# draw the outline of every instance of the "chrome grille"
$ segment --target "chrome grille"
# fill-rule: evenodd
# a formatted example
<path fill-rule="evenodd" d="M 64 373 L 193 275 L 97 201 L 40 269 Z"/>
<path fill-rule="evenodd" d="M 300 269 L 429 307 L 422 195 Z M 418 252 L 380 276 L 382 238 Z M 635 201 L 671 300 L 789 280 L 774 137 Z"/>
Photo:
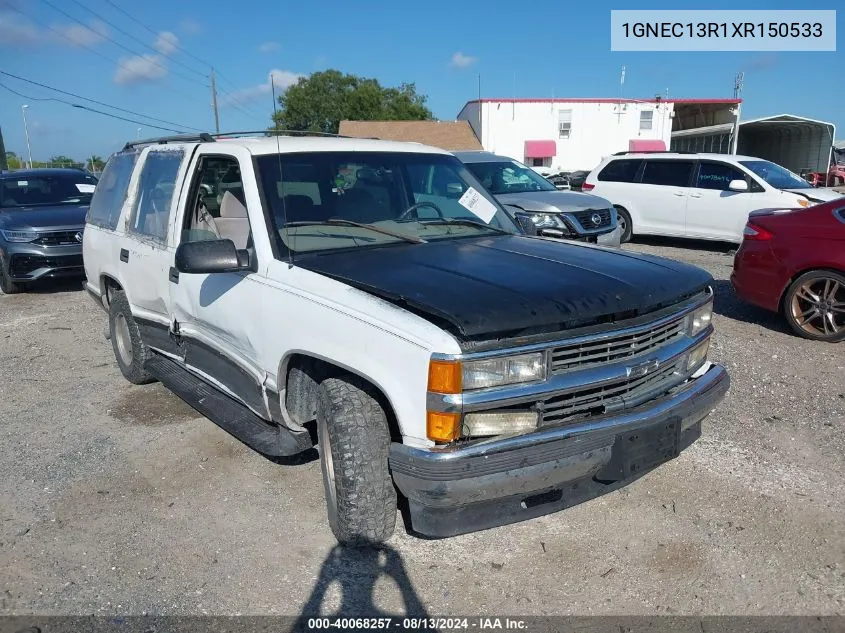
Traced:
<path fill-rule="evenodd" d="M 599 386 L 589 386 L 567 394 L 551 397 L 543 402 L 542 425 L 559 424 L 574 416 L 582 417 L 594 415 L 602 415 L 608 406 L 614 408 L 626 404 L 624 400 L 633 401 L 638 397 L 664 386 L 667 391 L 682 378 L 683 363 L 687 360 L 683 357 L 671 364 L 645 376 L 626 378 Z"/>
<path fill-rule="evenodd" d="M 611 213 L 609 209 L 588 209 L 582 211 L 574 212 L 573 215 L 584 229 L 590 230 L 608 226 L 611 220 Z M 594 215 L 600 216 L 600 221 L 597 225 L 593 220 Z"/>
<path fill-rule="evenodd" d="M 555 347 L 551 352 L 551 373 L 559 373 L 639 356 L 670 343 L 685 334 L 686 319 L 682 317 L 654 328 L 633 334 L 614 336 L 600 340 L 594 340 Z"/>
<path fill-rule="evenodd" d="M 42 233 L 40 235 L 33 243 L 45 246 L 74 245 L 78 245 L 82 243 L 76 239 L 77 233 L 81 234 L 81 229 L 68 231 L 58 231 Z"/>

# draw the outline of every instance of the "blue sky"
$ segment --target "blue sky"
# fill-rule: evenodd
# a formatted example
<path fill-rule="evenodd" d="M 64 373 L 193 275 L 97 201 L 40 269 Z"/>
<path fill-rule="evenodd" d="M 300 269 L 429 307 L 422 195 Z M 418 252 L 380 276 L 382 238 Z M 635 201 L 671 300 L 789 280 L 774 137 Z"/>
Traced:
<path fill-rule="evenodd" d="M 261 129 L 267 126 L 272 109 L 268 75 L 273 72 L 278 86 L 327 67 L 377 79 L 385 86 L 414 81 L 438 119 L 453 119 L 466 101 L 477 97 L 479 74 L 483 97 L 618 97 L 620 66 L 626 65 L 624 97 L 645 98 L 669 90 L 670 97 L 731 97 L 735 72 L 745 70 L 743 119 L 787 112 L 836 123 L 838 137 L 845 137 L 843 53 L 627 53 L 610 51 L 610 9 L 631 7 L 625 3 L 489 0 L 483 3 L 430 0 L 422 3 L 396 1 L 329 2 L 169 0 L 0 0 L 0 70 L 121 108 L 198 129 L 214 130 L 205 62 L 214 64 L 219 74 L 221 131 Z M 119 121 L 43 98 L 57 97 L 131 119 L 140 118 L 0 75 L 0 83 L 26 96 L 21 97 L 0 86 L 0 120 L 7 149 L 23 155 L 25 147 L 21 105 L 26 103 L 34 160 L 62 153 L 80 159 L 91 154 L 108 155 L 130 138 L 160 134 L 150 124 Z M 841 9 L 838 0 L 795 3 L 755 0 L 742 3 L 707 0 L 707 9 Z M 678 2 L 642 2 L 637 9 L 675 9 Z M 836 15 L 840 32 L 845 10 Z"/>

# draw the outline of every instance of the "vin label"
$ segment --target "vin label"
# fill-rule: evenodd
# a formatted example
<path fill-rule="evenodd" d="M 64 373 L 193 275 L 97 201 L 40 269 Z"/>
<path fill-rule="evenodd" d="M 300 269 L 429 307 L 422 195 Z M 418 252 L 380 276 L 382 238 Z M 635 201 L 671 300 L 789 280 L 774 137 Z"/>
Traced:
<path fill-rule="evenodd" d="M 611 15 L 611 51 L 836 51 L 836 10 L 612 10 Z"/>

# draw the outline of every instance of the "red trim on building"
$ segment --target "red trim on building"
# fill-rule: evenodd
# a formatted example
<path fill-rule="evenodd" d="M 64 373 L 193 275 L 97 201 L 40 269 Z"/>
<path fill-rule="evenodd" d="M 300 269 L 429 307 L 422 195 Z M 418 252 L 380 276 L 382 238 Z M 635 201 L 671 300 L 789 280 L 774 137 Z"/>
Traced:
<path fill-rule="evenodd" d="M 499 99 L 491 98 L 485 98 L 468 101 L 465 106 L 474 103 L 597 103 L 657 103 L 662 102 L 686 104 L 738 104 L 742 102 L 742 99 L 709 99 L 687 98 L 670 98 L 660 99 L 654 98 L 646 99 L 592 98 L 503 98 Z"/>
<path fill-rule="evenodd" d="M 555 156 L 557 152 L 555 140 L 527 140 L 524 144 L 524 156 L 527 158 L 551 158 Z"/>

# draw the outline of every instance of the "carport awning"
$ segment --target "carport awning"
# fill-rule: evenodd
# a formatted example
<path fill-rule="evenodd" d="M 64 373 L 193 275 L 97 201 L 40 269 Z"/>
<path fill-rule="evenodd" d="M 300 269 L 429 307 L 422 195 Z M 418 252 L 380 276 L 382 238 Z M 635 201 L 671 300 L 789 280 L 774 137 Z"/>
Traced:
<path fill-rule="evenodd" d="M 525 144 L 524 154 L 526 158 L 551 158 L 557 155 L 556 146 L 556 142 L 553 140 L 527 140 Z"/>
<path fill-rule="evenodd" d="M 634 152 L 642 152 L 665 151 L 666 149 L 665 141 L 658 139 L 629 139 L 629 151 Z"/>

